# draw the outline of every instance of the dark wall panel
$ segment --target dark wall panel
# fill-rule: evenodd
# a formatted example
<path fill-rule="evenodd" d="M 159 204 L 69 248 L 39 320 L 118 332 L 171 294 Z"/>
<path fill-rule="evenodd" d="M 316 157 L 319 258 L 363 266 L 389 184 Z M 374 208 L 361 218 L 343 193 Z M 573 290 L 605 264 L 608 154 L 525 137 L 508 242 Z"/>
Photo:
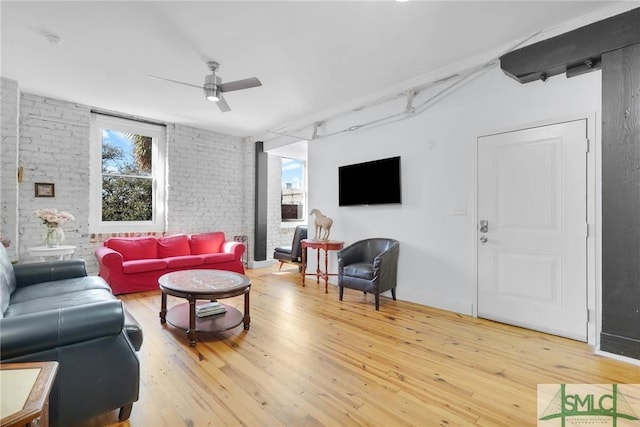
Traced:
<path fill-rule="evenodd" d="M 268 154 L 264 152 L 263 146 L 263 142 L 256 142 L 255 161 L 255 224 L 254 222 L 255 230 L 254 261 L 265 261 L 267 257 L 267 201 L 268 190 L 267 186 L 268 182 Z"/>
<path fill-rule="evenodd" d="M 601 346 L 602 350 L 635 358 L 640 358 L 640 43 L 617 51 L 607 53 L 602 56 L 603 95 L 602 160 L 602 225 L 603 229 L 602 250 L 602 319 Z"/>

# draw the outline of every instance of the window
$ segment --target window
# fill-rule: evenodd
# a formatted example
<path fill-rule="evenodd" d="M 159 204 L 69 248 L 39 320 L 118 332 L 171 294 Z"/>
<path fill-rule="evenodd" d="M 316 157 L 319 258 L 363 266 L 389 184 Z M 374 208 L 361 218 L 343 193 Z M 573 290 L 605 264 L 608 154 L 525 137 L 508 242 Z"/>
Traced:
<path fill-rule="evenodd" d="M 286 158 L 282 157 L 282 178 L 281 201 L 281 216 L 282 222 L 304 222 L 306 217 L 306 181 L 305 177 L 306 173 L 305 162 L 301 160 Z"/>
<path fill-rule="evenodd" d="M 137 232 L 164 231 L 165 215 L 165 130 L 163 126 L 95 114 L 92 118 L 91 141 L 91 175 L 90 232 Z"/>

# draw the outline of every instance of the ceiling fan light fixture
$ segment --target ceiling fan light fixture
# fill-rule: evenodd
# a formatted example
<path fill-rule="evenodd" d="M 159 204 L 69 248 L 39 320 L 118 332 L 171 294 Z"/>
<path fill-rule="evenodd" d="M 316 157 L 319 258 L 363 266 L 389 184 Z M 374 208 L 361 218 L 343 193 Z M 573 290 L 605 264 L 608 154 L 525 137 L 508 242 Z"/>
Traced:
<path fill-rule="evenodd" d="M 216 75 L 212 74 L 205 77 L 205 81 L 203 87 L 205 98 L 210 101 L 215 102 L 219 101 L 219 92 L 215 80 L 215 76 Z"/>
<path fill-rule="evenodd" d="M 219 97 L 217 91 L 214 89 L 206 89 L 205 87 L 205 98 L 210 101 L 214 102 L 218 102 L 219 101 Z"/>

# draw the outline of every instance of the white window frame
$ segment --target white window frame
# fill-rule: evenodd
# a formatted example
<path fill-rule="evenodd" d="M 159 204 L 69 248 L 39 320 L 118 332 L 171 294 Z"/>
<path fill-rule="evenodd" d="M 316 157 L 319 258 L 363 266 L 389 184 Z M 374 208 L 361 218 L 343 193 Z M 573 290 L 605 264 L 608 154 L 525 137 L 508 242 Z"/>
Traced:
<path fill-rule="evenodd" d="M 93 113 L 91 119 L 90 146 L 90 196 L 89 233 L 151 232 L 164 232 L 166 227 L 166 193 L 166 126 L 152 124 L 133 120 Z M 152 138 L 152 184 L 153 218 L 149 221 L 102 221 L 102 129 L 109 129 L 127 133 L 144 135 Z"/>
<path fill-rule="evenodd" d="M 300 161 L 302 163 L 303 171 L 302 177 L 303 181 L 302 185 L 304 201 L 302 218 L 298 220 L 290 220 L 286 221 L 281 218 L 281 228 L 290 228 L 295 227 L 299 225 L 307 225 L 308 202 L 307 169 L 307 160 L 299 158 L 293 157 L 282 156 L 281 158 L 287 158 L 287 159 Z M 282 179 L 280 179 L 281 193 L 282 195 Z M 280 210 L 282 205 L 282 197 L 281 195 Z M 282 162 L 281 167 L 282 169 Z"/>

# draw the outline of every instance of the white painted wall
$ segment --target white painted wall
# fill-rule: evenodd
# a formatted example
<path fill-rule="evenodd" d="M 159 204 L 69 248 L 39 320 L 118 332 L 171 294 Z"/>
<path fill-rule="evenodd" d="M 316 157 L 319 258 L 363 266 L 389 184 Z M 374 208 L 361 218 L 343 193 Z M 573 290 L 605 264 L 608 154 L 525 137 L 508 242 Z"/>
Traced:
<path fill-rule="evenodd" d="M 561 75 L 548 80 L 521 85 L 494 68 L 418 115 L 392 124 L 359 130 L 309 142 L 309 206 L 318 208 L 334 219 L 332 237 L 349 243 L 368 237 L 393 237 L 401 242 L 397 296 L 401 299 L 471 315 L 475 297 L 474 249 L 475 245 L 475 150 L 477 137 L 506 130 L 578 116 L 600 119 L 601 92 L 600 73 L 596 72 L 568 79 Z M 359 207 L 338 207 L 338 166 L 397 155 L 402 156 L 402 205 Z M 405 102 L 396 100 L 367 111 L 358 112 L 326 125 L 326 133 L 367 122 L 383 115 L 401 112 Z M 427 98 L 441 88 L 433 88 L 431 93 L 421 93 L 414 105 Z M 466 215 L 452 215 L 453 210 L 466 210 Z M 331 270 L 335 268 L 335 255 L 331 259 Z"/>

